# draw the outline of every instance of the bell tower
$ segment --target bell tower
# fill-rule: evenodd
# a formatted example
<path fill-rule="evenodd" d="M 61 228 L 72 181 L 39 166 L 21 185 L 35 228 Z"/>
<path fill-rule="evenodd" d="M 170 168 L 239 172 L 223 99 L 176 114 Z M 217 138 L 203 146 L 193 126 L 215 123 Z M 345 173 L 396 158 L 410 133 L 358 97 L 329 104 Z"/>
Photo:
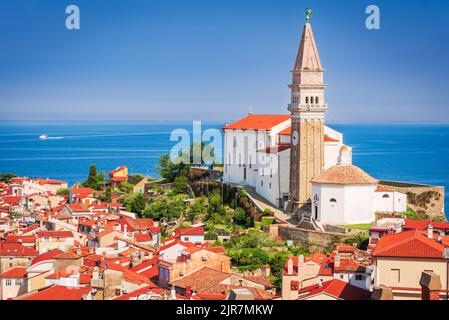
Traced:
<path fill-rule="evenodd" d="M 291 103 L 287 106 L 291 114 L 291 123 L 292 127 L 291 134 L 290 173 L 290 196 L 289 211 L 302 217 L 305 212 L 310 214 L 311 180 L 322 172 L 324 167 L 324 118 L 327 107 L 324 97 L 325 85 L 323 81 L 323 69 L 321 64 L 310 21 L 312 13 L 312 9 L 306 9 L 306 22 L 304 26 L 299 49 L 294 67 L 292 71 L 293 78 L 290 86 L 291 92 Z"/>

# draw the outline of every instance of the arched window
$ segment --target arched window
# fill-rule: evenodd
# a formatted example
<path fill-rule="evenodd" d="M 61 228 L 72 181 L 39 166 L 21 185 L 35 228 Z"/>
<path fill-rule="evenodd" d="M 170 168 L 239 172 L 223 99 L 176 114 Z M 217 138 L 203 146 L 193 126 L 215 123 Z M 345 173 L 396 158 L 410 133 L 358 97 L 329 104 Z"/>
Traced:
<path fill-rule="evenodd" d="M 387 199 L 391 197 L 387 194 L 385 194 L 381 197 L 385 199 Z"/>
<path fill-rule="evenodd" d="M 315 103 L 318 104 L 319 102 L 319 97 L 316 97 L 315 99 Z"/>
<path fill-rule="evenodd" d="M 314 99 L 312 96 L 310 99 L 310 103 L 313 104 L 314 103 Z"/>
<path fill-rule="evenodd" d="M 330 201 L 331 203 L 335 203 L 338 201 L 334 198 L 331 198 Z"/>
<path fill-rule="evenodd" d="M 308 104 L 309 103 L 309 99 L 307 96 L 305 99 L 305 103 Z"/>

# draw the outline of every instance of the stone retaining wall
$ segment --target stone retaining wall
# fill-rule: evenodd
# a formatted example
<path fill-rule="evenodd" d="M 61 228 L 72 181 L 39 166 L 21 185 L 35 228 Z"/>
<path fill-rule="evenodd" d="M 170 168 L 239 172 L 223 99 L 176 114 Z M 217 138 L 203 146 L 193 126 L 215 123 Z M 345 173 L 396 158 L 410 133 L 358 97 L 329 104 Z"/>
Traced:
<path fill-rule="evenodd" d="M 304 229 L 300 228 L 290 225 L 278 225 L 278 233 L 279 237 L 283 240 L 291 240 L 300 242 L 304 243 L 308 243 L 312 242 L 324 246 L 330 244 L 335 237 L 342 238 L 347 235 L 341 233 L 325 232 Z"/>

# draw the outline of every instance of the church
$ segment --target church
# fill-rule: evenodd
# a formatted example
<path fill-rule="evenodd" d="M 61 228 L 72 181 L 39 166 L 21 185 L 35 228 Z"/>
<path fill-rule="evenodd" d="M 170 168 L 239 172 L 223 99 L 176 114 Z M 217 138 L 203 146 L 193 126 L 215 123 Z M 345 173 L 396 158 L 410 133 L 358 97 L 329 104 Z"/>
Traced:
<path fill-rule="evenodd" d="M 224 127 L 224 171 L 223 180 L 227 183 L 252 187 L 271 204 L 299 218 L 301 222 L 316 224 L 350 224 L 369 223 L 374 221 L 374 212 L 406 212 L 407 195 L 392 190 L 379 187 L 377 180 L 352 163 L 352 148 L 344 143 L 343 134 L 325 125 L 325 114 L 328 109 L 325 96 L 324 70 L 321 63 L 310 20 L 312 11 L 307 8 L 305 23 L 297 55 L 292 72 L 292 82 L 289 86 L 291 93 L 291 101 L 287 108 L 288 114 L 257 115 L 250 113 L 246 117 Z"/>

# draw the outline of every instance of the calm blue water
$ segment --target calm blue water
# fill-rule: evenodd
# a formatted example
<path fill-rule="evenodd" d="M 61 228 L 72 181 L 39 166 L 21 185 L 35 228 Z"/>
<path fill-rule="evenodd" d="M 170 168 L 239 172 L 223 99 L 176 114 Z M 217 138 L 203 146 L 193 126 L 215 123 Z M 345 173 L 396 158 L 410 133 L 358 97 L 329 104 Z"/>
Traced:
<path fill-rule="evenodd" d="M 150 123 L 50 123 L 36 122 L 32 123 L 0 122 L 0 172 L 11 172 L 21 175 L 61 179 L 73 183 L 84 180 L 92 163 L 96 164 L 98 169 L 106 172 L 120 165 L 126 165 L 132 173 L 139 173 L 157 176 L 156 163 L 161 154 L 168 153 L 175 142 L 170 142 L 170 132 L 177 127 L 192 131 L 192 123 L 174 124 Z M 378 179 L 405 181 L 442 185 L 446 187 L 446 199 L 448 199 L 449 183 L 449 124 L 336 124 L 329 126 L 345 134 L 345 143 L 353 147 L 353 162 Z M 43 133 L 60 139 L 41 141 L 38 137 Z M 203 124 L 203 129 L 223 127 L 221 123 Z"/>

